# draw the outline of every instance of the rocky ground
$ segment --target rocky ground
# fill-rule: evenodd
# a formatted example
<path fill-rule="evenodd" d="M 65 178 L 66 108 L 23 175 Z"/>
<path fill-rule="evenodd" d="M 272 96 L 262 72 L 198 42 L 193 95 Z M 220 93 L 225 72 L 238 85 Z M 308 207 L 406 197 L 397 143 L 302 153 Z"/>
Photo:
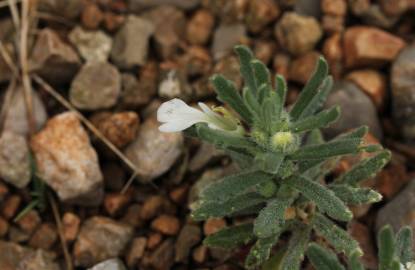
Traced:
<path fill-rule="evenodd" d="M 189 205 L 197 199 L 199 191 L 210 182 L 237 169 L 229 158 L 209 145 L 190 140 L 181 134 L 160 133 L 154 112 L 162 101 L 178 97 L 188 102 L 205 101 L 215 105 L 214 93 L 207 80 L 212 73 L 222 73 L 241 87 L 238 62 L 232 52 L 233 45 L 244 43 L 276 73 L 283 74 L 290 84 L 288 103 L 293 102 L 312 71 L 319 56 L 325 56 L 337 82 L 327 104 L 340 104 L 343 114 L 341 121 L 324 132 L 328 137 L 363 124 L 370 126 L 369 142 L 379 141 L 394 152 L 392 161 L 378 176 L 365 182 L 384 195 L 385 201 L 371 207 L 364 206 L 353 209 L 356 217 L 349 228 L 365 250 L 364 263 L 370 269 L 376 269 L 374 233 L 384 224 L 391 223 L 395 230 L 404 224 L 415 226 L 415 181 L 410 182 L 414 175 L 415 149 L 412 143 L 415 138 L 415 0 L 166 0 L 40 0 L 4 1 L 0 4 L 0 91 L 2 98 L 0 122 L 0 270 L 112 269 L 241 269 L 245 249 L 235 252 L 206 248 L 201 243 L 203 237 L 240 220 L 212 219 L 202 223 L 193 222 L 189 217 Z M 357 159 L 341 160 L 335 173 L 347 170 Z M 131 176 L 136 177 L 132 185 L 126 185 Z M 17 218 L 31 204 L 36 206 Z"/>

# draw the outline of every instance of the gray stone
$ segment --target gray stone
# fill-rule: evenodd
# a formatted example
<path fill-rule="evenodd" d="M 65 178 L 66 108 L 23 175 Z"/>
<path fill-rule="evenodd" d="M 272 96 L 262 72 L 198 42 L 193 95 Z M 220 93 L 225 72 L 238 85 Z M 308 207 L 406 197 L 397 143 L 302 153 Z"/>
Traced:
<path fill-rule="evenodd" d="M 40 176 L 58 195 L 61 200 L 71 203 L 81 205 L 99 205 L 102 200 L 103 192 L 103 177 L 99 166 L 97 154 L 91 145 L 87 133 L 81 124 L 76 113 L 72 112 L 68 112 L 57 115 L 48 121 L 45 128 L 31 139 L 31 147 L 34 153 L 37 165 L 38 172 Z"/>
<path fill-rule="evenodd" d="M 212 53 L 213 57 L 217 60 L 225 56 L 232 51 L 233 47 L 241 43 L 246 37 L 246 27 L 242 24 L 222 24 L 215 30 L 213 38 Z"/>
<path fill-rule="evenodd" d="M 213 160 L 216 160 L 225 155 L 224 151 L 218 149 L 213 145 L 206 142 L 202 142 L 202 143 L 195 154 L 191 159 L 188 166 L 188 170 L 192 172 L 195 172 L 203 168 L 210 162 Z"/>
<path fill-rule="evenodd" d="M 153 38 L 156 50 L 160 56 L 164 59 L 170 58 L 177 53 L 180 44 L 184 38 L 185 31 L 186 25 L 186 20 L 184 12 L 177 8 L 173 6 L 163 5 L 142 14 L 141 16 L 146 19 L 150 21 L 155 27 Z"/>
<path fill-rule="evenodd" d="M 27 115 L 26 104 L 24 96 L 24 92 L 23 87 L 19 86 L 14 89 L 10 89 L 7 91 L 12 91 L 12 95 L 7 110 L 5 118 L 4 126 L 4 130 L 16 133 L 16 134 L 27 135 L 29 132 L 29 125 L 27 119 Z M 47 119 L 47 115 L 45 107 L 42 101 L 36 91 L 32 91 L 32 114 L 34 119 L 35 125 L 36 130 L 38 130 L 43 126 Z"/>
<path fill-rule="evenodd" d="M 155 29 L 154 25 L 149 21 L 137 16 L 131 15 L 127 17 L 127 18 L 124 24 L 118 32 L 115 37 L 111 53 L 111 58 L 116 65 L 122 68 L 130 68 L 139 65 L 144 65 L 147 59 L 149 40 Z"/>
<path fill-rule="evenodd" d="M 90 270 L 126 270 L 126 268 L 122 262 L 121 260 L 116 258 L 117 259 L 110 259 L 97 264 L 91 268 L 87 269 Z"/>
<path fill-rule="evenodd" d="M 309 51 L 313 50 L 315 46 L 322 36 L 323 32 L 319 23 L 314 17 L 308 16 L 299 15 L 293 12 L 286 12 L 276 25 L 275 30 L 275 34 L 282 47 L 287 50 L 292 54 L 297 55 L 301 55 Z"/>
<path fill-rule="evenodd" d="M 112 45 L 112 39 L 106 34 L 102 31 L 86 31 L 81 26 L 77 26 L 69 33 L 68 37 L 71 42 L 77 49 L 82 57 L 87 61 L 98 61 L 105 62 L 108 58 L 111 51 Z"/>
<path fill-rule="evenodd" d="M 136 140 L 127 147 L 125 151 L 126 156 L 135 164 L 140 181 L 144 182 L 148 182 L 160 176 L 169 170 L 182 153 L 183 147 L 183 137 L 182 133 L 163 133 L 158 130 L 159 124 L 155 118 L 151 117 L 144 122 L 140 128 Z"/>
<path fill-rule="evenodd" d="M 81 69 L 72 82 L 69 94 L 71 103 L 77 108 L 87 110 L 93 110 L 109 108 L 116 104 L 116 103 L 121 91 L 121 76 L 116 67 L 106 62 L 87 62 Z"/>
<path fill-rule="evenodd" d="M 192 9 L 196 7 L 200 4 L 201 0 L 130 0 L 128 1 L 129 5 L 128 6 L 130 11 L 135 12 L 139 12 L 143 10 L 144 9 L 155 7 L 161 5 L 171 5 L 184 10 L 188 10 Z"/>
<path fill-rule="evenodd" d="M 376 222 L 376 230 L 378 231 L 384 226 L 390 224 L 396 233 L 403 226 L 408 225 L 415 229 L 415 180 L 411 180 L 408 184 L 401 192 L 383 207 L 379 210 L 377 215 Z"/>
<path fill-rule="evenodd" d="M 297 0 L 295 4 L 294 10 L 297 14 L 315 17 L 316 18 L 318 19 L 321 15 L 321 0 Z"/>
<path fill-rule="evenodd" d="M 199 226 L 197 225 L 186 224 L 181 230 L 175 244 L 175 262 L 179 262 L 186 263 L 188 262 L 190 251 L 191 253 L 191 248 L 201 241 L 201 230 Z"/>
<path fill-rule="evenodd" d="M 80 232 L 73 248 L 73 258 L 76 266 L 87 267 L 91 267 L 96 264 L 105 260 L 120 256 L 125 249 L 132 238 L 134 231 L 132 227 L 105 217 L 98 216 L 94 216 L 85 221 L 81 228 Z"/>
<path fill-rule="evenodd" d="M 4 131 L 0 138 L 0 177 L 7 182 L 19 188 L 24 188 L 28 184 L 30 180 L 31 174 L 30 154 L 28 145 L 25 137 L 8 131 Z"/>
<path fill-rule="evenodd" d="M 415 139 L 415 45 L 411 45 L 403 50 L 395 60 L 392 67 L 391 77 L 393 109 L 393 115 L 400 127 L 403 135 L 406 139 L 411 140 Z"/>
<path fill-rule="evenodd" d="M 38 37 L 29 60 L 29 68 L 49 81 L 58 84 L 63 84 L 70 81 L 76 73 L 81 63 L 80 58 L 72 47 L 62 41 L 56 32 L 48 28 L 45 28 L 38 33 L 37 37 Z"/>
<path fill-rule="evenodd" d="M 329 96 L 325 106 L 328 108 L 334 106 L 339 105 L 342 113 L 338 121 L 327 128 L 323 130 L 329 137 L 333 137 L 339 134 L 366 124 L 369 128 L 369 132 L 376 136 L 379 140 L 382 138 L 382 131 L 375 106 L 370 98 L 352 82 L 339 82 L 336 83 L 332 92 Z"/>

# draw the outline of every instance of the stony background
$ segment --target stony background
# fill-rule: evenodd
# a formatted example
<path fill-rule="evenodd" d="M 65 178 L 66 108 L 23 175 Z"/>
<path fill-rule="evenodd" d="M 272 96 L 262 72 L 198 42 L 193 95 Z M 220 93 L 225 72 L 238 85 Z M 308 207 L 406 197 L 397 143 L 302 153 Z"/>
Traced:
<path fill-rule="evenodd" d="M 26 68 L 32 79 L 33 90 L 22 85 L 20 58 L 21 53 L 16 43 L 19 31 L 15 29 L 6 1 L 0 1 L 0 92 L 3 102 L 0 118 L 0 270 L 42 269 L 46 270 L 67 269 L 213 269 L 217 270 L 240 269 L 247 248 L 233 253 L 227 250 L 209 249 L 200 244 L 203 237 L 242 220 L 212 219 L 202 223 L 195 223 L 189 219 L 189 207 L 203 187 L 215 179 L 237 170 L 229 159 L 211 146 L 187 139 L 181 134 L 160 134 L 154 112 L 162 101 L 177 97 L 189 102 L 201 100 L 214 104 L 214 93 L 207 80 L 212 73 L 222 73 L 241 87 L 238 62 L 231 50 L 235 44 L 245 44 L 276 73 L 282 74 L 289 82 L 288 105 L 294 100 L 310 75 L 319 56 L 325 55 L 337 84 L 327 104 L 340 104 L 344 115 L 339 122 L 324 132 L 328 137 L 363 124 L 371 127 L 367 142 L 380 142 L 393 151 L 392 161 L 378 176 L 365 182 L 384 195 L 385 201 L 371 207 L 364 206 L 353 209 L 356 218 L 347 229 L 360 241 L 365 253 L 363 260 L 368 269 L 376 269 L 376 248 L 374 236 L 379 227 L 390 222 L 396 230 L 405 223 L 415 227 L 415 181 L 410 182 L 414 175 L 415 149 L 413 145 L 415 134 L 415 0 L 104 0 L 38 0 L 30 12 L 29 50 Z M 20 220 L 12 221 L 32 200 L 30 179 L 41 176 L 53 196 L 47 196 L 47 210 L 32 210 Z M 335 174 L 345 171 L 362 157 L 341 160 Z M 137 179 L 124 193 L 120 193 L 131 175 L 131 166 L 136 168 Z M 31 122 L 27 120 L 25 92 L 31 94 Z M 122 158 L 108 147 L 109 143 L 121 152 Z M 31 164 L 37 164 L 36 176 L 31 175 Z M 69 112 L 65 101 L 75 108 L 76 112 Z M 18 72 L 12 73 L 9 59 Z M 88 120 L 81 123 L 79 112 Z M 60 214 L 53 214 L 54 204 Z M 304 269 L 312 269 L 305 262 Z M 55 98 L 59 93 L 64 99 Z"/>

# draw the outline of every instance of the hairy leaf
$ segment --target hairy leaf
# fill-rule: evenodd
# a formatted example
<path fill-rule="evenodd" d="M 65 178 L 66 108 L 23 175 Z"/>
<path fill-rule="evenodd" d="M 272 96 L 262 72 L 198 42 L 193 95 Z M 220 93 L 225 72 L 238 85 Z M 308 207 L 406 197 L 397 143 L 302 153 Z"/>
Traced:
<path fill-rule="evenodd" d="M 285 211 L 291 204 L 293 200 L 292 198 L 278 198 L 278 197 L 269 201 L 268 200 L 266 207 L 261 210 L 258 216 L 255 220 L 254 225 L 254 232 L 257 237 L 264 238 L 270 237 L 272 235 L 279 233 L 285 221 L 284 217 Z"/>
<path fill-rule="evenodd" d="M 258 171 L 252 172 L 244 172 L 224 177 L 222 180 L 214 182 L 203 190 L 201 194 L 203 201 L 220 202 L 224 202 L 229 200 L 233 198 L 238 195 L 245 193 L 249 190 L 252 190 L 255 186 L 268 181 L 272 178 L 272 175 L 266 174 L 262 172 Z"/>
<path fill-rule="evenodd" d="M 270 75 L 269 71 L 265 64 L 260 61 L 256 59 L 251 61 L 251 65 L 253 69 L 256 80 L 256 85 L 259 86 L 264 85 L 271 86 L 271 82 Z"/>
<path fill-rule="evenodd" d="M 272 174 L 277 174 L 282 163 L 284 159 L 284 155 L 282 153 L 266 152 L 267 153 L 263 153 L 257 154 L 255 162 L 263 171 Z"/>
<path fill-rule="evenodd" d="M 360 261 L 360 254 L 355 252 L 350 257 L 348 261 L 348 270 L 366 270 Z"/>
<path fill-rule="evenodd" d="M 323 82 L 319 89 L 318 93 L 313 97 L 305 109 L 304 109 L 299 118 L 308 117 L 306 116 L 312 115 L 316 112 L 322 108 L 328 96 L 333 88 L 333 80 L 332 76 L 328 76 Z"/>
<path fill-rule="evenodd" d="M 290 113 L 291 118 L 294 120 L 298 120 L 303 111 L 309 104 L 318 91 L 319 87 L 327 76 L 328 74 L 328 65 L 326 61 L 321 57 L 318 62 L 317 67 L 312 76 L 307 83 L 301 92 Z"/>
<path fill-rule="evenodd" d="M 357 188 L 347 185 L 331 185 L 330 188 L 335 194 L 339 198 L 347 205 L 355 205 L 371 203 L 378 202 L 382 200 L 382 195 L 373 190 L 369 188 Z"/>
<path fill-rule="evenodd" d="M 338 156 L 350 154 L 354 154 L 358 153 L 361 140 L 359 139 L 341 139 L 318 145 L 311 145 L 305 146 L 301 148 L 291 155 L 289 157 L 290 159 L 295 160 L 306 160 L 323 159 Z"/>
<path fill-rule="evenodd" d="M 235 47 L 235 52 L 238 54 L 240 62 L 240 71 L 246 85 L 255 97 L 257 94 L 257 87 L 256 83 L 253 69 L 251 65 L 251 61 L 255 58 L 254 57 L 250 49 L 245 46 L 241 45 Z"/>
<path fill-rule="evenodd" d="M 241 211 L 245 209 L 265 202 L 266 198 L 256 193 L 251 192 L 237 196 L 225 202 L 203 201 L 199 201 L 199 203 L 193 211 L 191 215 L 194 220 L 197 221 L 205 220 L 212 217 L 222 217 L 229 216 L 236 212 Z"/>
<path fill-rule="evenodd" d="M 270 253 L 273 246 L 277 243 L 279 237 L 279 233 L 278 235 L 274 235 L 267 238 L 262 238 L 258 239 L 254 246 L 251 249 L 245 261 L 245 266 L 249 269 L 253 269 L 262 264 L 270 257 Z"/>
<path fill-rule="evenodd" d="M 378 246 L 379 250 L 378 254 L 379 262 L 379 270 L 389 270 L 391 269 L 395 254 L 395 241 L 392 229 L 389 225 L 381 229 L 381 230 L 378 234 Z"/>
<path fill-rule="evenodd" d="M 213 85 L 217 94 L 218 99 L 223 102 L 228 104 L 234 110 L 248 123 L 252 123 L 253 116 L 249 110 L 246 106 L 242 98 L 236 89 L 235 85 L 230 81 L 226 79 L 221 75 L 214 75 L 211 79 Z"/>
<path fill-rule="evenodd" d="M 252 224 L 243 224 L 230 227 L 221 230 L 213 234 L 208 236 L 204 239 L 203 244 L 204 244 L 210 247 L 218 247 L 230 249 L 234 248 L 242 244 L 246 244 L 250 242 L 254 237 L 252 230 L 253 228 Z"/>
<path fill-rule="evenodd" d="M 351 185 L 357 185 L 360 181 L 365 180 L 376 175 L 376 173 L 382 169 L 386 165 L 390 159 L 391 155 L 390 151 L 385 150 L 374 156 L 361 161 L 351 169 L 335 180 L 335 182 L 348 184 Z"/>
<path fill-rule="evenodd" d="M 297 190 L 303 194 L 306 198 L 314 202 L 320 210 L 326 213 L 330 216 L 338 220 L 345 221 L 349 221 L 353 216 L 351 212 L 343 202 L 330 190 L 316 182 L 301 176 L 294 176 L 287 179 L 286 184 Z"/>
<path fill-rule="evenodd" d="M 296 133 L 300 133 L 312 130 L 314 129 L 326 127 L 337 120 L 339 118 L 340 114 L 340 108 L 337 106 L 330 109 L 326 110 L 325 110 L 315 115 L 310 116 L 296 122 L 291 125 L 291 130 Z"/>
<path fill-rule="evenodd" d="M 279 108 L 283 109 L 285 102 L 286 98 L 287 88 L 286 82 L 283 76 L 277 74 L 275 78 L 276 90 L 277 95 L 278 93 L 280 105 Z"/>
<path fill-rule="evenodd" d="M 406 227 L 401 228 L 397 235 L 396 240 L 396 252 L 399 259 L 402 264 L 405 264 L 413 261 L 413 254 L 412 247 L 413 245 L 412 240 L 413 238 L 412 231 L 411 227 L 408 226 L 404 226 Z"/>
<path fill-rule="evenodd" d="M 339 227 L 334 223 L 323 215 L 318 213 L 314 217 L 312 222 L 314 230 L 320 235 L 328 240 L 331 245 L 335 248 L 337 252 L 344 252 L 348 257 L 356 251 L 359 255 L 363 254 L 358 244 L 346 231 Z"/>
<path fill-rule="evenodd" d="M 314 267 L 315 269 L 320 270 L 344 270 L 344 268 L 340 263 L 334 253 L 324 248 L 317 244 L 313 243 L 311 243 L 308 248 L 307 251 L 307 256 Z"/>
<path fill-rule="evenodd" d="M 307 226 L 300 226 L 293 230 L 286 254 L 283 258 L 280 269 L 283 270 L 299 270 L 302 261 L 304 257 L 305 252 L 310 239 L 311 227 Z"/>

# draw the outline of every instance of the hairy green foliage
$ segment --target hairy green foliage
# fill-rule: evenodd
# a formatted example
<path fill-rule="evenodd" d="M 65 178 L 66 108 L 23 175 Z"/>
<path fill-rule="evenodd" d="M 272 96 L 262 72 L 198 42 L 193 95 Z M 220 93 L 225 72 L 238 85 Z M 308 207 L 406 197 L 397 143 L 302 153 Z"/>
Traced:
<path fill-rule="evenodd" d="M 192 205 L 192 217 L 196 220 L 204 220 L 214 217 L 231 217 L 250 214 L 253 218 L 250 223 L 227 228 L 205 239 L 204 244 L 211 246 L 220 246 L 226 248 L 236 248 L 240 245 L 251 244 L 252 246 L 245 262 L 247 268 L 254 269 L 265 263 L 276 248 L 280 236 L 288 240 L 288 248 L 277 250 L 279 270 L 300 270 L 305 253 L 313 264 L 319 262 L 319 269 L 345 269 L 337 262 L 335 254 L 324 247 L 312 243 L 315 235 L 322 236 L 337 253 L 344 253 L 353 269 L 360 270 L 359 257 L 362 253 L 357 242 L 345 231 L 345 223 L 352 219 L 352 213 L 347 206 L 378 202 L 382 196 L 369 188 L 358 187 L 361 181 L 373 176 L 387 164 L 391 153 L 375 145 L 365 146 L 362 139 L 368 132 L 368 127 L 361 127 L 339 136 L 329 141 L 325 141 L 319 129 L 327 127 L 336 121 L 340 115 L 340 108 L 334 107 L 322 110 L 323 105 L 332 88 L 333 80 L 328 74 L 328 65 L 323 58 L 319 59 L 316 69 L 290 110 L 286 110 L 284 106 L 287 93 L 287 84 L 282 76 L 277 75 L 273 82 L 266 66 L 254 57 L 251 51 L 245 46 L 237 46 L 235 50 L 240 60 L 240 70 L 245 84 L 241 93 L 236 88 L 235 84 L 220 75 L 214 75 L 211 80 L 219 100 L 227 104 L 239 117 L 243 130 L 243 134 L 210 128 L 207 124 L 200 124 L 188 129 L 187 134 L 198 137 L 224 150 L 240 165 L 241 172 L 224 178 L 208 186 L 201 192 L 199 201 Z M 331 183 L 326 183 L 325 178 L 332 171 L 339 159 L 346 155 L 355 155 L 364 152 L 374 153 L 370 157 L 359 162 L 349 171 L 340 176 Z M 407 249 L 400 247 L 395 250 L 405 260 L 411 260 Z M 407 246 L 408 232 L 403 232 L 401 237 L 398 246 Z"/>
<path fill-rule="evenodd" d="M 378 247 L 378 263 L 379 261 L 378 270 L 397 270 L 404 269 L 409 270 L 412 265 L 413 254 L 412 245 L 412 229 L 409 227 L 403 227 L 395 237 L 391 227 L 387 225 L 380 230 L 377 237 Z M 334 253 L 318 245 L 313 243 L 307 248 L 307 256 L 312 264 L 317 270 L 339 269 L 344 269 Z M 360 261 L 358 252 L 352 253 L 347 262 L 349 270 L 365 270 L 365 268 Z"/>

